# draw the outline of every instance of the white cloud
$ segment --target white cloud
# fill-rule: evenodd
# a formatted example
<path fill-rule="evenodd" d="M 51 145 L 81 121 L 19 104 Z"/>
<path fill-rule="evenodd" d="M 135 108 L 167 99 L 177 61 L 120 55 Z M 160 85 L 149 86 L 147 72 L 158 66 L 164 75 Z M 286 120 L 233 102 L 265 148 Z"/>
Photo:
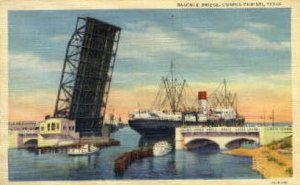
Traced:
<path fill-rule="evenodd" d="M 142 72 L 137 72 L 125 73 L 117 72 L 113 74 L 114 78 L 130 78 L 128 77 L 133 78 L 138 77 L 151 76 L 151 74 Z"/>
<path fill-rule="evenodd" d="M 38 56 L 31 53 L 20 53 L 16 54 L 11 54 L 9 57 L 9 65 L 11 70 L 15 71 L 22 70 L 26 70 L 30 73 L 35 72 L 47 71 L 48 72 L 60 72 L 62 68 L 63 62 L 64 61 L 50 61 L 48 60 L 46 61 L 42 59 Z"/>
<path fill-rule="evenodd" d="M 134 31 L 128 32 L 124 32 L 123 37 L 123 38 L 127 40 L 122 42 L 127 43 L 132 43 L 128 45 L 130 46 L 135 45 L 138 50 L 142 49 L 143 52 L 158 52 L 169 51 L 178 50 L 180 46 L 184 44 L 185 42 L 184 40 L 180 39 L 180 37 L 174 32 L 165 32 L 159 28 L 157 27 L 148 27 L 144 32 Z M 129 49 L 132 50 L 131 46 Z"/>
<path fill-rule="evenodd" d="M 274 27 L 273 25 L 265 23 L 253 22 L 248 22 L 250 23 L 246 23 L 245 26 L 252 29 L 256 29 L 261 30 L 266 29 L 270 29 Z"/>
<path fill-rule="evenodd" d="M 51 37 L 50 38 L 51 41 L 55 42 L 68 41 L 70 39 L 70 35 L 66 34 L 57 34 L 59 35 L 55 35 Z"/>
<path fill-rule="evenodd" d="M 267 76 L 263 76 L 266 77 L 267 80 L 272 81 L 276 83 L 283 82 L 291 82 L 292 78 L 291 74 L 287 73 L 284 73 L 280 74 L 274 74 Z"/>
<path fill-rule="evenodd" d="M 204 33 L 192 28 L 190 28 L 186 30 L 194 34 L 205 43 L 206 43 L 212 47 L 217 48 L 241 49 L 251 49 L 274 50 L 286 50 L 290 48 L 290 42 L 286 41 L 270 41 L 260 36 L 245 29 L 239 29 L 227 32 L 214 32 L 216 31 L 204 32 Z"/>
<path fill-rule="evenodd" d="M 140 20 L 136 22 L 130 22 L 126 23 L 126 30 L 138 30 L 140 31 L 150 26 L 154 26 L 157 27 L 157 23 L 156 22 L 148 21 L 142 21 Z"/>
<path fill-rule="evenodd" d="M 263 74 L 257 75 L 259 74 L 253 75 L 251 75 L 239 73 L 235 74 L 234 78 L 231 80 L 233 80 L 237 83 L 242 84 L 252 84 L 256 85 L 261 83 L 262 84 L 275 86 L 279 86 L 284 84 L 286 85 L 290 85 L 291 79 L 291 75 L 289 72 L 286 72 L 278 74 L 273 74 L 267 75 Z"/>
<path fill-rule="evenodd" d="M 212 42 L 213 45 L 218 46 L 223 46 L 231 48 L 243 48 L 264 49 L 277 50 L 288 49 L 288 43 L 286 42 L 279 42 L 269 41 L 255 34 L 243 29 L 238 29 L 240 30 L 237 30 L 225 33 L 217 32 L 211 32 L 202 34 L 202 38 L 211 42 Z"/>
<path fill-rule="evenodd" d="M 278 91 L 286 90 L 290 90 L 291 86 L 291 74 L 287 72 L 283 72 L 285 73 L 267 75 L 261 74 L 254 74 L 234 73 L 234 74 L 230 76 L 226 76 L 226 79 L 228 87 L 233 91 L 231 92 L 245 92 L 252 89 L 258 89 L 262 91 L 260 92 L 264 92 L 263 89 L 270 89 L 274 90 L 278 89 Z M 203 89 L 208 91 L 209 92 L 213 92 L 222 82 L 223 84 L 223 79 L 219 79 L 219 81 L 204 81 L 206 80 L 188 83 L 191 85 L 192 89 L 199 89 L 199 90 Z"/>
<path fill-rule="evenodd" d="M 139 31 L 125 31 L 122 33 L 118 55 L 121 58 L 130 58 L 141 59 L 145 60 L 146 59 L 156 58 L 166 53 L 180 53 L 185 54 L 185 51 L 188 51 L 188 41 L 182 38 L 177 32 L 173 31 L 165 31 L 158 27 L 151 25 L 153 26 L 143 27 L 144 31 L 137 30 Z M 147 61 L 150 62 L 152 61 Z"/>
<path fill-rule="evenodd" d="M 209 52 L 189 52 L 184 54 L 187 54 L 185 55 L 191 58 L 197 58 L 195 59 L 204 58 L 208 58 L 215 57 Z"/>

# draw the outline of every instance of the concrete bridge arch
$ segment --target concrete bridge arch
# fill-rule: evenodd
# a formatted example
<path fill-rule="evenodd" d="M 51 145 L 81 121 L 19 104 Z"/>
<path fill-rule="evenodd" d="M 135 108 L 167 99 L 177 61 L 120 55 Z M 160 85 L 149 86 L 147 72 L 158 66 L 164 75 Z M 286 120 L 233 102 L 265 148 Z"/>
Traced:
<path fill-rule="evenodd" d="M 23 138 L 23 142 L 24 146 L 26 143 L 33 142 L 38 142 L 38 139 L 36 138 Z"/>
<path fill-rule="evenodd" d="M 23 146 L 26 147 L 33 147 L 37 146 L 38 142 L 38 139 L 36 138 L 25 138 L 27 139 L 23 139 Z"/>
<path fill-rule="evenodd" d="M 218 145 L 220 150 L 224 150 L 228 149 L 227 146 L 229 143 L 240 140 L 247 140 L 252 141 L 258 144 L 259 144 L 259 138 L 257 137 L 245 136 L 227 137 L 223 136 L 215 137 L 201 137 L 193 136 L 191 137 L 185 137 L 183 143 L 184 147 L 185 147 L 190 143 L 197 140 L 207 140 L 212 141 L 212 142 L 217 144 Z"/>
<path fill-rule="evenodd" d="M 200 148 L 204 147 L 211 146 L 214 148 L 216 148 L 220 149 L 220 147 L 216 140 L 204 138 L 197 138 L 192 140 L 191 140 L 185 144 L 185 148 L 189 150 L 192 149 L 196 149 L 202 147 Z"/>

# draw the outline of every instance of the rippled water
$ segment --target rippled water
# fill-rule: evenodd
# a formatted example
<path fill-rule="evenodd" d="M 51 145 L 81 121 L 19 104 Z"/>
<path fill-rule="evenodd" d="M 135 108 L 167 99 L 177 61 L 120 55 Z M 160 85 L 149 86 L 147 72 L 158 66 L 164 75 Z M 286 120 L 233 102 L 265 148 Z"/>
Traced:
<path fill-rule="evenodd" d="M 175 151 L 165 156 L 159 157 L 151 157 L 135 161 L 129 167 L 122 175 L 116 176 L 113 171 L 113 163 L 116 158 L 125 151 L 129 151 L 138 147 L 140 136 L 135 132 L 129 128 L 123 128 L 114 134 L 113 137 L 121 141 L 121 146 L 111 147 L 102 149 L 99 153 L 89 156 L 69 156 L 63 153 L 57 153 L 37 155 L 33 152 L 22 149 L 9 149 L 9 180 L 84 180 L 107 179 L 219 179 L 260 178 L 262 177 L 251 169 L 251 159 L 246 157 L 241 157 L 226 155 L 221 153 L 182 151 Z"/>

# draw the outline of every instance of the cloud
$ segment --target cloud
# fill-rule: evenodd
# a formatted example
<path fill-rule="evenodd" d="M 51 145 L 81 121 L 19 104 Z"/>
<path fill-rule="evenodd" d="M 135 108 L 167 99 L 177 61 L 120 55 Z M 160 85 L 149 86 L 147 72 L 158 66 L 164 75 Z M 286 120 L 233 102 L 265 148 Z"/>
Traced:
<path fill-rule="evenodd" d="M 30 73 L 32 73 L 32 71 L 39 72 L 37 71 L 57 72 L 61 72 L 62 64 L 63 66 L 63 61 L 51 61 L 43 59 L 36 55 L 31 53 L 19 53 L 15 54 L 10 54 L 9 57 L 9 65 L 11 72 L 17 72 L 20 70 L 24 71 L 25 70 L 29 72 Z"/>
<path fill-rule="evenodd" d="M 63 66 L 63 61 L 49 60 L 43 59 L 36 55 L 31 53 L 15 53 L 9 55 L 9 94 L 20 94 L 27 93 L 40 90 L 49 90 L 54 88 L 58 86 L 62 68 Z"/>
<path fill-rule="evenodd" d="M 264 84 L 264 86 L 272 86 L 276 87 L 281 86 L 290 86 L 291 80 L 291 75 L 289 72 L 285 72 L 285 73 L 278 74 L 274 74 L 268 75 L 263 74 L 257 75 L 259 74 L 254 75 L 250 75 L 239 73 L 235 74 L 234 81 L 240 84 L 244 84 L 246 83 L 251 84 L 255 84 L 259 85 L 260 84 Z"/>
<path fill-rule="evenodd" d="M 216 58 L 216 55 L 212 55 L 212 53 L 208 52 L 199 52 L 201 51 L 197 52 L 191 51 L 189 52 L 185 52 L 185 56 L 192 58 L 197 58 L 195 59 L 204 58 L 212 58 L 212 57 Z"/>
<path fill-rule="evenodd" d="M 50 38 L 51 41 L 55 42 L 68 41 L 70 39 L 70 35 L 68 34 L 59 34 L 55 35 L 51 37 Z"/>
<path fill-rule="evenodd" d="M 138 20 L 140 21 L 132 22 L 127 22 L 126 25 L 126 30 L 130 30 L 132 31 L 137 30 L 142 31 L 148 28 L 148 27 L 155 26 L 153 27 L 158 27 L 157 23 L 152 21 L 144 20 Z"/>
<path fill-rule="evenodd" d="M 131 59 L 146 60 L 149 62 L 157 61 L 157 57 L 158 58 L 163 61 L 163 56 L 166 55 L 178 54 L 186 56 L 191 56 L 196 54 L 192 53 L 190 45 L 189 40 L 182 37 L 181 33 L 171 30 L 165 30 L 159 27 L 154 24 L 146 23 L 138 23 L 137 26 L 143 25 L 141 30 L 137 29 L 128 31 L 129 30 L 122 32 L 119 50 L 118 51 L 118 57 L 121 59 Z M 208 53 L 203 53 L 199 52 L 197 56 L 199 57 L 203 57 Z M 133 27 L 133 25 L 130 26 Z"/>
<path fill-rule="evenodd" d="M 214 31 L 206 32 L 203 33 L 196 29 L 192 28 L 189 28 L 186 30 L 196 35 L 198 39 L 202 40 L 203 43 L 207 43 L 207 47 L 208 46 L 215 48 L 241 49 L 249 49 L 272 50 L 286 50 L 290 48 L 290 42 L 288 41 L 270 41 L 256 34 L 245 29 L 239 29 L 227 32 L 218 32 Z"/>
<path fill-rule="evenodd" d="M 137 77 L 135 78 L 140 77 L 151 76 L 151 74 L 143 72 L 125 72 L 127 73 L 123 72 L 116 72 L 113 74 L 114 78 L 133 78 Z"/>
<path fill-rule="evenodd" d="M 166 32 L 157 27 L 149 27 L 144 31 L 143 32 L 137 31 L 128 31 L 123 33 L 122 38 L 123 36 L 123 41 L 120 43 L 125 43 L 121 49 L 120 47 L 119 54 L 120 56 L 127 57 L 135 57 L 143 55 L 155 55 L 159 54 L 163 52 L 172 51 L 178 51 L 185 42 L 185 41 L 180 38 L 175 32 Z"/>
<path fill-rule="evenodd" d="M 265 23 L 253 22 L 248 22 L 250 23 L 246 23 L 245 25 L 247 28 L 261 30 L 269 29 L 274 28 L 274 26 L 270 24 Z"/>
<path fill-rule="evenodd" d="M 221 46 L 230 48 L 235 49 L 239 48 L 250 49 L 260 49 L 279 50 L 288 49 L 289 47 L 289 42 L 283 42 L 269 41 L 261 37 L 256 34 L 244 29 L 239 29 L 237 30 L 225 33 L 219 32 L 211 32 L 205 33 L 201 35 L 202 39 L 209 41 L 212 45 L 217 46 Z"/>

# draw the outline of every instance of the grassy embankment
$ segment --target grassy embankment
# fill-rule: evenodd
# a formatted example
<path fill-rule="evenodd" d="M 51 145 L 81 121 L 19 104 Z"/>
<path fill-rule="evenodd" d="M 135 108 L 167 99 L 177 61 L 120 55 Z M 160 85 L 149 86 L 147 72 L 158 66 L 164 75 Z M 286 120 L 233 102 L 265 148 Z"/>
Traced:
<path fill-rule="evenodd" d="M 253 169 L 257 171 L 261 174 L 266 178 L 272 178 L 291 177 L 293 172 L 292 163 L 292 135 L 279 141 L 271 143 L 272 144 L 262 146 L 258 148 L 248 149 L 250 148 L 241 148 L 230 150 L 223 152 L 226 154 L 241 156 L 245 156 L 252 157 L 253 163 Z"/>

